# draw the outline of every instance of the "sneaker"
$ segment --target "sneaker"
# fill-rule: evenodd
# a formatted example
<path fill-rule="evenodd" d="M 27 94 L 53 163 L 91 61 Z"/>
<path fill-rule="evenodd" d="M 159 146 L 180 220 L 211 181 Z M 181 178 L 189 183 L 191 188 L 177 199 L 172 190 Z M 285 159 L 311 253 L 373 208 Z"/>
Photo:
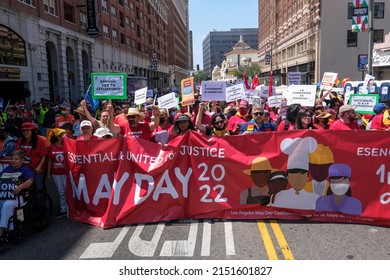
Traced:
<path fill-rule="evenodd" d="M 67 217 L 67 212 L 60 212 L 54 216 L 54 218 L 58 218 Z"/>

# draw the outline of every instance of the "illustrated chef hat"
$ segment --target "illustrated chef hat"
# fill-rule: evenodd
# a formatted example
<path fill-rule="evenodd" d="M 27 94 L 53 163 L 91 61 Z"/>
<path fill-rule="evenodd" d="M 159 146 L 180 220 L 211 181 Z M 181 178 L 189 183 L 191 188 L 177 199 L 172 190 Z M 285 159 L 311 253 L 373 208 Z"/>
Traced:
<path fill-rule="evenodd" d="M 312 137 L 308 137 L 304 138 L 297 138 L 293 139 L 289 138 L 284 139 L 281 143 L 280 146 L 282 152 L 289 155 L 288 160 L 287 166 L 287 170 L 292 169 L 298 169 L 309 170 L 309 154 L 313 152 L 317 149 L 317 141 Z"/>

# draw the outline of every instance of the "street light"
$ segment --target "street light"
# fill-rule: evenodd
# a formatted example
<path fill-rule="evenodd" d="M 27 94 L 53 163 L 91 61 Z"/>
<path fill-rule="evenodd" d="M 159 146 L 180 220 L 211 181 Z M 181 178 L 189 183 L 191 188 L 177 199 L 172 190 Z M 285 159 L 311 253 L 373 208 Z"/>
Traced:
<path fill-rule="evenodd" d="M 157 81 L 156 82 L 156 91 L 158 91 L 158 80 L 159 78 L 155 75 L 158 69 L 158 62 L 157 53 L 153 52 L 151 59 L 151 68 L 153 75 L 153 80 Z"/>

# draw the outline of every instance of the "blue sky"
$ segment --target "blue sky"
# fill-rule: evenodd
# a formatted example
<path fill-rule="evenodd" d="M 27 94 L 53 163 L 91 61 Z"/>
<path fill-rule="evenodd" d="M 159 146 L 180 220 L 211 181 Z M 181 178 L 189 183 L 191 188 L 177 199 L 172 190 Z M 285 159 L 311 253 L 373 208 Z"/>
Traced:
<path fill-rule="evenodd" d="M 193 45 L 194 69 L 198 63 L 201 69 L 203 68 L 203 58 L 202 43 L 207 34 L 214 29 L 218 31 L 228 31 L 232 28 L 258 28 L 258 0 L 189 0 L 189 26 L 193 33 Z"/>

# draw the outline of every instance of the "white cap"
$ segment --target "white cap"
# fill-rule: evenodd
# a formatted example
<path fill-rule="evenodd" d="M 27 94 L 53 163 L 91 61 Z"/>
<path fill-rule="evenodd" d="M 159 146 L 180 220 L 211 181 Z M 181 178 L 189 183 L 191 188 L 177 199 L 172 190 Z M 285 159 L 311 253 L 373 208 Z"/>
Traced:
<path fill-rule="evenodd" d="M 100 127 L 102 128 L 98 128 L 95 132 L 94 135 L 100 138 L 101 138 L 108 135 L 112 137 L 113 135 L 110 131 L 103 127 Z"/>
<path fill-rule="evenodd" d="M 87 126 L 91 127 L 92 129 L 92 123 L 91 122 L 87 120 L 83 120 L 80 124 L 80 128 Z"/>

